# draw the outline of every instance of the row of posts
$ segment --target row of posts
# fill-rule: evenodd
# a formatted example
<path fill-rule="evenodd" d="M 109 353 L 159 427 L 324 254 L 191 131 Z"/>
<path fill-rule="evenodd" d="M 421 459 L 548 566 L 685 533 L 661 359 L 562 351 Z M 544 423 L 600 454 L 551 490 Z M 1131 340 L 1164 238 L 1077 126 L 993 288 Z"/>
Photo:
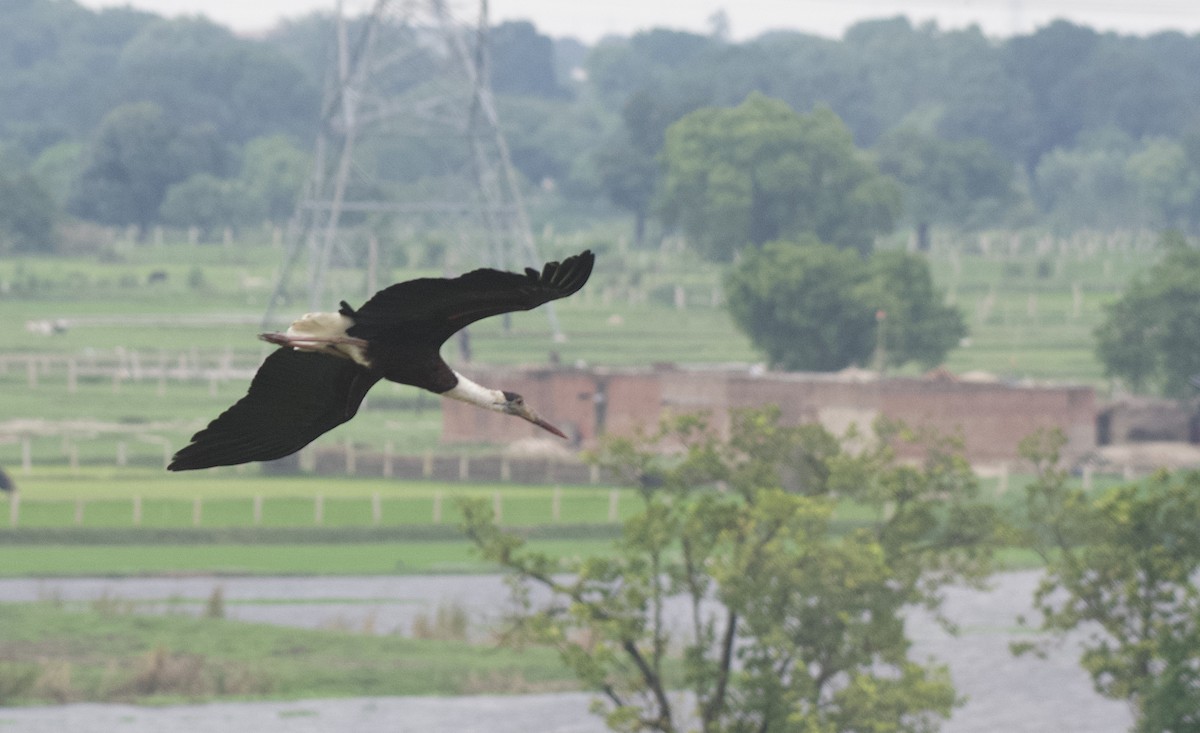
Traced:
<path fill-rule="evenodd" d="M 22 502 L 21 495 L 17 492 L 9 497 L 9 527 L 19 527 Z M 619 520 L 620 491 L 612 488 L 608 496 L 607 522 L 614 523 Z M 381 492 L 375 492 L 370 497 L 372 525 L 377 526 L 383 522 L 383 500 Z M 432 498 L 432 522 L 437 525 L 443 522 L 444 493 L 440 490 L 434 492 Z M 325 496 L 319 493 L 313 497 L 313 522 L 319 527 L 325 523 Z M 556 486 L 551 493 L 551 518 L 553 522 L 561 522 L 562 488 Z M 264 496 L 255 494 L 252 501 L 252 521 L 254 526 L 262 525 L 264 510 Z M 131 520 L 133 526 L 141 526 L 143 519 L 143 500 L 141 496 L 131 498 Z M 201 527 L 203 516 L 203 498 L 196 496 L 192 503 L 191 522 L 194 527 Z M 503 491 L 495 490 L 492 497 L 492 509 L 497 522 L 503 522 Z M 83 526 L 85 515 L 86 499 L 75 499 L 73 522 L 76 526 Z"/>

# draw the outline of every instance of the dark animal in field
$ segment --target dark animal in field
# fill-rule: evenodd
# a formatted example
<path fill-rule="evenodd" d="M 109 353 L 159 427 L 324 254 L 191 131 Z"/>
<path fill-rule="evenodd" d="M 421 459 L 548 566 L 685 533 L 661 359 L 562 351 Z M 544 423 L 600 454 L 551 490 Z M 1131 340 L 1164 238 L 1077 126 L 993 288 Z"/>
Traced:
<path fill-rule="evenodd" d="M 377 293 L 357 310 L 343 301 L 337 313 L 310 313 L 293 322 L 285 333 L 264 333 L 259 337 L 281 347 L 269 355 L 251 382 L 248 394 L 193 436 L 191 443 L 176 453 L 167 469 L 178 471 L 277 459 L 296 452 L 322 434 L 353 418 L 369 389 L 382 379 L 416 387 L 491 410 L 519 417 L 564 439 L 566 434 L 542 418 L 516 393 L 481 386 L 449 367 L 439 354 L 441 344 L 467 325 L 490 316 L 532 308 L 575 293 L 587 282 L 594 264 L 594 254 L 586 252 L 521 273 L 482 268 L 455 278 L 423 278 L 395 284 Z"/>

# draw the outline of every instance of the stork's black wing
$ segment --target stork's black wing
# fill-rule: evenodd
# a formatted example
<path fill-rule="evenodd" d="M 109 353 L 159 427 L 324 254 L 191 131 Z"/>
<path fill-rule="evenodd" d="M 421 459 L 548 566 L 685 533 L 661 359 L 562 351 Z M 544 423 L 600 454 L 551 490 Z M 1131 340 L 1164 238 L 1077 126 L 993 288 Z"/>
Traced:
<path fill-rule="evenodd" d="M 391 333 L 410 342 L 438 346 L 460 329 L 480 319 L 508 312 L 532 309 L 549 301 L 569 296 L 584 286 L 592 271 L 595 257 L 590 250 L 561 261 L 547 263 L 540 273 L 528 267 L 523 274 L 480 268 L 456 278 L 423 278 L 395 284 L 377 293 L 352 315 L 356 324 L 348 330 L 349 335 L 369 339 Z"/>
<path fill-rule="evenodd" d="M 367 392 L 381 378 L 353 361 L 314 352 L 299 351 L 284 347 L 271 353 L 253 378 L 248 393 L 194 436 L 191 443 L 176 453 L 167 469 L 178 471 L 277 459 L 295 452 L 322 434 L 353 417 Z"/>

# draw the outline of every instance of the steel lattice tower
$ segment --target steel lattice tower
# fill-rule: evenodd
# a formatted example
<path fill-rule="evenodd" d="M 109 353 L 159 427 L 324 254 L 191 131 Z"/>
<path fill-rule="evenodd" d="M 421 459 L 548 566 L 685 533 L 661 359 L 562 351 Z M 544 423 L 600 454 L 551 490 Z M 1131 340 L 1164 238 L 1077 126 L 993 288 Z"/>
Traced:
<path fill-rule="evenodd" d="M 264 328 L 272 327 L 300 262 L 306 263 L 308 309 L 327 310 L 335 300 L 328 292 L 331 273 L 348 266 L 365 278 L 364 292 L 373 292 L 378 239 L 364 235 L 372 226 L 435 225 L 456 233 L 458 242 L 450 247 L 467 267 L 482 265 L 507 268 L 541 263 L 506 141 L 500 129 L 489 81 L 487 0 L 479 1 L 477 20 L 468 23 L 449 0 L 376 0 L 363 15 L 348 19 L 340 0 L 336 12 L 336 58 L 326 88 L 312 168 L 286 231 L 284 260 L 264 317 Z M 406 178 L 403 163 L 382 172 L 379 151 L 396 140 L 407 141 L 411 150 L 433 151 L 444 174 L 434 177 Z M 553 308 L 546 308 L 555 341 L 563 338 Z"/>

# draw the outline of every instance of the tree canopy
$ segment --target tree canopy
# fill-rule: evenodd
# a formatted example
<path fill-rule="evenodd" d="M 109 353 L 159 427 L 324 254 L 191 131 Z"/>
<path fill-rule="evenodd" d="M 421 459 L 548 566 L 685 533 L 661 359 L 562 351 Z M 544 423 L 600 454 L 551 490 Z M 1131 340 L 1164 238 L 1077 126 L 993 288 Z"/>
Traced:
<path fill-rule="evenodd" d="M 853 365 L 891 367 L 914 361 L 925 366 L 937 365 L 967 332 L 960 312 L 943 304 L 923 259 L 900 252 L 877 252 L 867 261 L 854 252 L 831 247 L 810 237 L 799 242 L 777 241 L 745 255 L 726 277 L 726 296 L 733 320 L 765 354 L 771 366 L 789 370 L 834 371 Z"/>
<path fill-rule="evenodd" d="M 1170 396 L 1190 396 L 1195 390 L 1189 383 L 1190 376 L 1200 374 L 1200 251 L 1189 248 L 1185 239 L 1177 233 L 1168 232 L 1160 241 L 1160 246 L 1167 251 L 1163 259 L 1134 279 L 1120 298 L 1106 307 L 1105 319 L 1096 331 L 1097 353 L 1108 376 L 1121 379 L 1134 391 L 1151 390 Z"/>
<path fill-rule="evenodd" d="M 1135 733 L 1200 730 L 1200 588 L 1195 581 L 1200 573 L 1200 473 L 1191 472 L 1176 476 L 1163 472 L 1144 482 L 1120 486 L 1094 496 L 1067 484 L 1067 473 L 1057 462 L 1066 438 L 1058 431 L 1037 433 L 1022 443 L 1022 453 L 1036 468 L 1036 479 L 1026 487 L 1025 507 L 1029 529 L 1027 540 L 1046 564 L 1046 574 L 1033 599 L 1041 620 L 1040 629 L 1060 638 L 1072 632 L 1083 648 L 1080 661 L 1101 696 L 1128 701 L 1135 717 Z M 1013 645 L 1018 653 L 1038 650 L 1038 643 Z"/>
<path fill-rule="evenodd" d="M 864 253 L 871 249 L 874 237 L 891 229 L 900 209 L 900 194 L 894 183 L 885 177 L 855 148 L 851 134 L 831 110 L 822 109 L 800 116 L 784 103 L 754 93 L 736 108 L 706 108 L 690 113 L 667 129 L 663 158 L 665 167 L 664 204 L 669 219 L 677 221 L 704 255 L 725 262 L 746 247 L 757 247 L 773 240 L 811 234 L 825 242 Z"/>
<path fill-rule="evenodd" d="M 818 426 L 783 426 L 775 409 L 733 414 L 727 439 L 694 415 L 675 418 L 652 435 L 608 441 L 598 460 L 624 483 L 639 487 L 639 511 L 627 521 L 612 556 L 580 558 L 564 568 L 496 525 L 486 501 L 465 505 L 466 528 L 485 556 L 514 572 L 518 610 L 509 639 L 552 646 L 585 685 L 603 695 L 596 708 L 614 730 L 631 731 L 829 731 L 872 730 L 911 733 L 934 730 L 959 701 L 944 666 L 912 659 L 902 613 L 907 607 L 938 605 L 938 589 L 949 582 L 978 581 L 986 575 L 998 535 L 996 511 L 976 501 L 976 478 L 953 444 L 927 436 L 919 440 L 895 426 L 884 427 L 868 448 L 850 449 Z M 834 529 L 834 506 L 846 499 L 860 504 L 871 517 L 850 533 Z M 897 461 L 892 445 L 910 441 L 924 449 L 918 465 Z M 668 692 L 678 684 L 693 695 L 682 703 Z M 682 649 L 682 669 L 672 674 L 672 654 Z M 666 459 L 661 448 L 669 444 L 675 457 Z"/>

